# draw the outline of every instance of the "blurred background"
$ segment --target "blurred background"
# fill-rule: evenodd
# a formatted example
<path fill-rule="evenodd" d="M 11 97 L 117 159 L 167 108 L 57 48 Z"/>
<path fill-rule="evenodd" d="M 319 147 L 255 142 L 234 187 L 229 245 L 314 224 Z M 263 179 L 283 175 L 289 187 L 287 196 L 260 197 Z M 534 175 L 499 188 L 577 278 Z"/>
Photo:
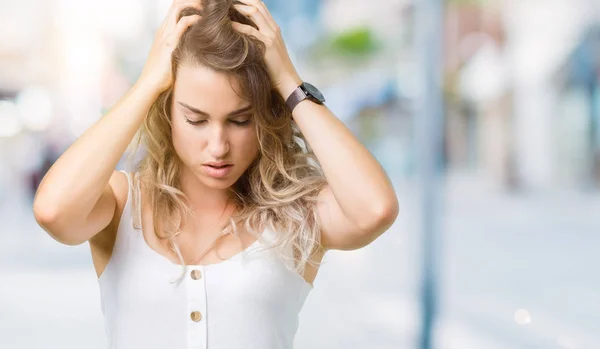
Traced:
<path fill-rule="evenodd" d="M 599 0 L 343 0 L 264 0 L 281 28 L 287 45 L 301 77 L 322 89 L 328 105 L 370 149 L 392 177 L 401 205 L 401 213 L 393 227 L 368 247 L 352 252 L 330 252 L 301 314 L 296 348 L 431 348 L 489 349 L 512 348 L 600 349 L 600 5 Z M 57 244 L 34 221 L 31 206 L 37 184 L 58 156 L 126 92 L 140 74 L 157 26 L 163 19 L 172 0 L 0 0 L 0 348 L 106 348 L 98 287 L 87 243 L 74 247 Z M 429 193 L 429 206 L 422 204 L 423 193 Z M 434 164 L 427 173 L 420 163 Z"/>

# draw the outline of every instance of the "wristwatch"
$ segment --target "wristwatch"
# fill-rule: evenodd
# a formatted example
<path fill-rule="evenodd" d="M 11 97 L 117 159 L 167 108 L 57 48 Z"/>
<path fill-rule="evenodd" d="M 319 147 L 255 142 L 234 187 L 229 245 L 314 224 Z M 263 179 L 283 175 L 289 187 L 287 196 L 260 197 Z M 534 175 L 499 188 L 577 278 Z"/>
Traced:
<path fill-rule="evenodd" d="M 322 94 L 316 87 L 309 83 L 304 82 L 296 88 L 286 100 L 286 105 L 292 112 L 297 105 L 297 104 L 306 99 L 308 99 L 318 104 L 322 104 L 326 101 Z"/>

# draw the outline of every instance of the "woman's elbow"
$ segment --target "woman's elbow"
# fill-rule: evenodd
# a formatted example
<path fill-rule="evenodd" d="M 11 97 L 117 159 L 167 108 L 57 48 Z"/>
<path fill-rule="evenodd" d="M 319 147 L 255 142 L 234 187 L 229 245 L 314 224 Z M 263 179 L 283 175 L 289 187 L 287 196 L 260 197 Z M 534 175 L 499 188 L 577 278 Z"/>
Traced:
<path fill-rule="evenodd" d="M 399 205 L 397 197 L 395 195 L 380 206 L 374 208 L 368 219 L 363 224 L 362 229 L 365 233 L 367 240 L 372 241 L 389 229 L 396 220 L 399 213 Z"/>
<path fill-rule="evenodd" d="M 391 227 L 396 220 L 399 213 L 399 203 L 397 197 L 394 195 L 388 202 L 379 209 L 376 214 L 377 219 L 376 220 L 377 224 L 377 228 L 384 231 Z"/>

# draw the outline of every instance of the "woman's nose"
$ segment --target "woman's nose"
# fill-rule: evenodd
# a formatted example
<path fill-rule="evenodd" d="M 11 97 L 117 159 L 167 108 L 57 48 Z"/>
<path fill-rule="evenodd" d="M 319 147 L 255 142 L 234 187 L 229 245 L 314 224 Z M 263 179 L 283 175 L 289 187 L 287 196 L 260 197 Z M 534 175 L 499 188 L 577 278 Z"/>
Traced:
<path fill-rule="evenodd" d="M 229 143 L 226 131 L 224 127 L 216 126 L 214 131 L 211 135 L 211 139 L 209 141 L 209 151 L 212 157 L 216 159 L 220 159 L 225 157 L 229 151 Z"/>

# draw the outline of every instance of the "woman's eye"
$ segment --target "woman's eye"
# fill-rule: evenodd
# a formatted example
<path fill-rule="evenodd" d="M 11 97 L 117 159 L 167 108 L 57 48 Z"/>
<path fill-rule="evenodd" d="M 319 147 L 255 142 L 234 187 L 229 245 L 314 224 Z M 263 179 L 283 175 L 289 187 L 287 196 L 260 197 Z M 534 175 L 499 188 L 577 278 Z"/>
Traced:
<path fill-rule="evenodd" d="M 190 120 L 186 118 L 186 122 L 192 125 L 197 125 L 205 122 L 207 120 L 200 120 L 196 121 Z"/>
<path fill-rule="evenodd" d="M 243 126 L 248 124 L 250 123 L 250 119 L 244 121 L 230 120 L 233 124 L 240 126 Z"/>
<path fill-rule="evenodd" d="M 248 119 L 243 121 L 235 120 L 227 120 L 231 123 L 237 126 L 244 126 L 248 125 L 251 121 L 252 120 Z M 197 125 L 202 124 L 207 122 L 209 120 L 200 120 L 194 121 L 196 120 L 191 120 L 186 117 L 185 119 L 187 123 L 191 124 L 192 125 Z"/>

